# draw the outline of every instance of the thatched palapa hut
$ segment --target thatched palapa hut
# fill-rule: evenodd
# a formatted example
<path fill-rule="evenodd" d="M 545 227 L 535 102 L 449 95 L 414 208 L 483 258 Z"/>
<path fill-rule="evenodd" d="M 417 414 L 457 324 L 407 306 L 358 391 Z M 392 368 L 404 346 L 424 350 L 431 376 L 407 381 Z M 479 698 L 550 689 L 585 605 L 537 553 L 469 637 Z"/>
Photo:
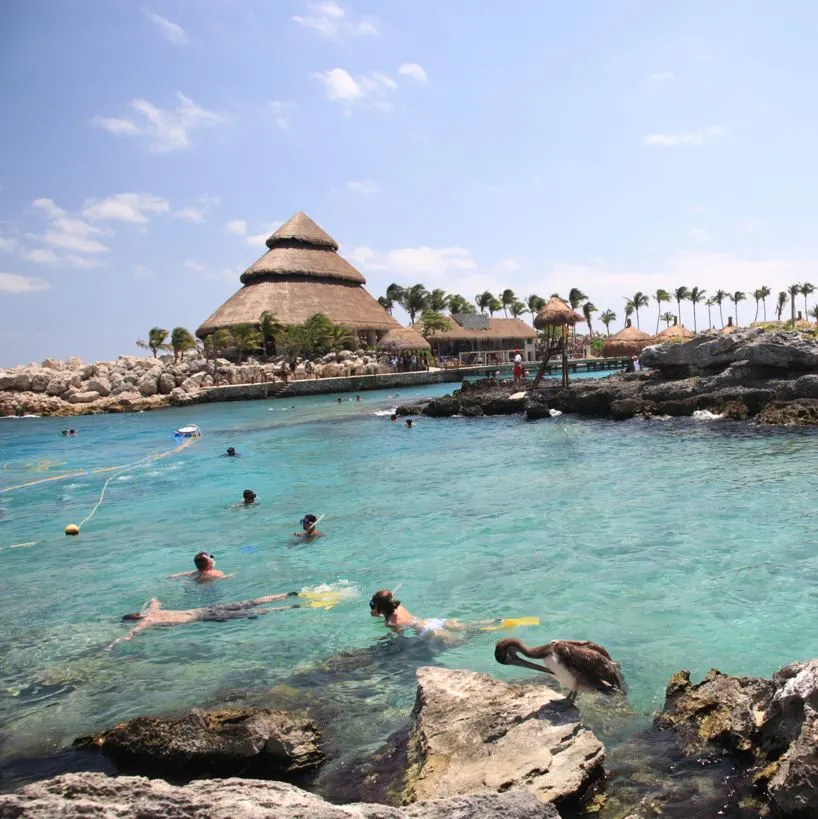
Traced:
<path fill-rule="evenodd" d="M 431 345 L 422 335 L 412 328 L 404 328 L 400 327 L 389 330 L 380 340 L 377 345 L 377 350 L 390 353 L 427 352 L 431 351 Z"/>
<path fill-rule="evenodd" d="M 540 329 L 559 326 L 572 325 L 585 320 L 584 316 L 574 311 L 570 304 L 553 295 L 543 306 L 535 317 L 533 323 L 535 328 Z"/>
<path fill-rule="evenodd" d="M 653 343 L 650 335 L 645 332 L 633 327 L 630 319 L 628 319 L 625 328 L 606 340 L 602 350 L 602 357 L 615 357 L 639 355 L 643 348 Z"/>
<path fill-rule="evenodd" d="M 195 332 L 202 339 L 214 331 L 243 323 L 257 324 L 263 312 L 270 311 L 283 325 L 301 324 L 316 313 L 322 313 L 335 323 L 349 326 L 367 343 L 374 345 L 381 336 L 400 325 L 364 288 L 365 277 L 339 255 L 337 242 L 304 213 L 298 212 L 267 239 L 268 251 L 241 274 L 240 281 L 244 286 L 210 316 Z"/>
<path fill-rule="evenodd" d="M 655 343 L 660 343 L 669 341 L 674 342 L 683 342 L 695 337 L 694 333 L 682 325 L 679 325 L 675 319 L 674 324 L 668 327 L 657 334 L 655 338 Z"/>
<path fill-rule="evenodd" d="M 481 314 L 453 314 L 449 317 L 450 328 L 445 330 L 436 330 L 431 338 L 435 348 L 441 355 L 455 357 L 465 364 L 481 364 L 504 363 L 510 361 L 519 350 L 524 361 L 533 361 L 535 357 L 535 342 L 537 335 L 533 329 L 523 321 L 513 318 L 491 318 Z"/>

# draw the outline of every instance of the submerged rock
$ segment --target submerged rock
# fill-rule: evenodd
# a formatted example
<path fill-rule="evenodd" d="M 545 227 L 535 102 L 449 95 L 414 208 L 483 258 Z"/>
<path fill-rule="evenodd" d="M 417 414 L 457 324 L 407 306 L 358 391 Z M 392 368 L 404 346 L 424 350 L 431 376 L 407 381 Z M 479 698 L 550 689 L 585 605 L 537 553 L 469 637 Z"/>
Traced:
<path fill-rule="evenodd" d="M 318 767 L 325 757 L 320 748 L 320 736 L 312 720 L 285 712 L 262 708 L 195 710 L 181 717 L 137 717 L 95 736 L 78 739 L 74 747 L 101 750 L 121 771 L 179 777 L 218 776 L 244 774 L 272 779 L 287 778 Z"/>
<path fill-rule="evenodd" d="M 292 785 L 235 778 L 197 781 L 183 787 L 176 787 L 161 780 L 141 777 L 108 777 L 97 772 L 65 775 L 27 786 L 16 793 L 0 796 L 0 816 L 18 819 L 51 819 L 58 816 L 64 819 L 147 817 L 154 819 L 295 819 L 300 816 L 315 819 L 472 819 L 559 819 L 559 813 L 551 806 L 540 803 L 531 795 L 522 791 L 455 797 L 421 803 L 403 809 L 363 803 L 337 806 Z"/>
<path fill-rule="evenodd" d="M 418 687 L 408 751 L 411 766 L 406 779 L 405 801 L 489 791 L 504 792 L 517 787 L 528 791 L 544 802 L 560 803 L 582 797 L 593 782 L 603 776 L 604 746 L 592 732 L 582 726 L 576 709 L 561 710 L 552 707 L 555 702 L 564 703 L 564 697 L 541 683 L 509 684 L 498 681 L 486 674 L 433 667 L 421 667 L 417 672 Z"/>

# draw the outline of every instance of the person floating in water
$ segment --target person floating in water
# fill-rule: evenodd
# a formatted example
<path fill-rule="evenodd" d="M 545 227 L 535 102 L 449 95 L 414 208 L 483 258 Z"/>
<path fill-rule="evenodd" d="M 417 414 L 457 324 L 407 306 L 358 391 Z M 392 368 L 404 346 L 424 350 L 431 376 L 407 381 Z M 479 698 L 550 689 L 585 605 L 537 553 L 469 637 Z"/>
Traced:
<path fill-rule="evenodd" d="M 304 541 L 310 541 L 316 538 L 325 536 L 325 534 L 317 529 L 318 518 L 313 514 L 307 514 L 302 518 L 300 522 L 302 526 L 302 532 L 293 532 L 294 536 Z"/>
<path fill-rule="evenodd" d="M 234 447 L 228 447 L 225 454 L 228 457 L 241 457 Z"/>
<path fill-rule="evenodd" d="M 256 493 L 249 489 L 245 489 L 243 492 L 243 505 L 247 506 L 251 505 L 255 505 L 256 497 Z"/>
<path fill-rule="evenodd" d="M 71 437 L 75 436 L 76 433 L 74 429 L 66 429 L 61 431 L 61 434 L 66 437 Z"/>
<path fill-rule="evenodd" d="M 390 420 L 392 422 L 396 422 L 398 417 L 397 414 L 393 413 L 392 415 L 391 413 Z"/>
<path fill-rule="evenodd" d="M 197 571 L 179 573 L 169 576 L 168 579 L 187 578 L 199 582 L 203 582 L 220 579 L 234 576 L 232 575 L 227 575 L 222 571 L 215 568 L 215 556 L 206 552 L 200 552 L 194 556 L 194 564 Z"/>
<path fill-rule="evenodd" d="M 299 603 L 273 608 L 259 608 L 259 606 L 275 601 L 298 596 L 298 592 L 289 592 L 233 603 L 215 605 L 210 607 L 181 610 L 164 610 L 157 599 L 153 598 L 141 612 L 126 614 L 121 618 L 123 623 L 136 622 L 136 626 L 125 636 L 114 641 L 109 648 L 123 640 L 130 640 L 140 632 L 153 627 L 166 627 L 196 622 L 224 622 L 237 619 L 252 619 L 271 612 L 301 607 Z"/>
<path fill-rule="evenodd" d="M 408 428 L 412 428 L 413 426 L 413 419 L 409 418 L 408 417 L 404 425 Z"/>
<path fill-rule="evenodd" d="M 342 403 L 343 399 L 340 397 L 337 398 L 337 403 Z"/>
<path fill-rule="evenodd" d="M 445 636 L 445 631 L 462 631 L 466 626 L 454 620 L 444 620 L 439 618 L 423 619 L 414 616 L 403 606 L 399 600 L 394 599 L 392 591 L 384 589 L 375 593 L 369 603 L 370 615 L 374 617 L 383 616 L 387 627 L 397 632 L 412 628 L 422 636 L 434 635 Z"/>
<path fill-rule="evenodd" d="M 361 401 L 361 397 L 360 395 L 356 395 L 356 402 L 360 402 Z"/>

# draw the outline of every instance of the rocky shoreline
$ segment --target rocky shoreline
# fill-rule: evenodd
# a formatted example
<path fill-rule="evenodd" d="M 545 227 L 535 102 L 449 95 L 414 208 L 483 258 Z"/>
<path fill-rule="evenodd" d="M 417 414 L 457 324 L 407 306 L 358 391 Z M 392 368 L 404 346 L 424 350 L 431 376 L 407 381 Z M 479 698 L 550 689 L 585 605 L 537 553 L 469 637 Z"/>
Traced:
<path fill-rule="evenodd" d="M 291 816 L 395 818 L 489 817 L 563 819 L 592 815 L 605 819 L 685 818 L 712 815 L 735 819 L 765 816 L 797 819 L 818 816 L 818 659 L 786 666 L 769 679 L 728 676 L 712 669 L 700 684 L 691 684 L 689 671 L 678 671 L 668 683 L 665 704 L 652 725 L 608 753 L 599 738 L 581 722 L 577 708 L 564 708 L 563 696 L 539 681 L 502 683 L 483 673 L 422 666 L 417 672 L 417 698 L 401 754 L 391 745 L 376 754 L 358 791 L 369 801 L 337 805 L 292 783 L 297 777 L 318 769 L 326 761 L 320 729 L 309 715 L 255 707 L 193 711 L 177 717 L 139 717 L 76 743 L 91 753 L 104 753 L 121 774 L 73 773 L 27 785 L 15 793 L 0 795 L 1 819 L 96 816 L 223 817 L 254 819 Z M 402 760 L 389 789 L 373 795 L 371 785 L 387 756 Z M 593 714 L 600 703 L 585 697 L 580 706 Z M 362 772 L 348 768 L 346 779 L 360 777 Z M 605 699 L 604 708 L 617 710 Z"/>
<path fill-rule="evenodd" d="M 115 361 L 103 361 L 87 364 L 76 358 L 62 360 L 46 359 L 41 363 L 0 370 L 0 416 L 34 415 L 43 416 L 68 416 L 150 410 L 168 406 L 179 406 L 197 402 L 203 390 L 215 386 L 234 386 L 325 378 L 384 374 L 394 372 L 387 356 L 357 350 L 330 353 L 316 360 L 298 360 L 293 369 L 286 367 L 283 357 L 264 363 L 252 360 L 243 364 L 235 364 L 226 359 L 184 358 L 176 362 L 173 356 L 151 357 L 121 356 Z"/>
<path fill-rule="evenodd" d="M 702 334 L 687 343 L 667 343 L 645 348 L 640 359 L 647 371 L 617 374 L 601 379 L 575 379 L 568 389 L 549 385 L 535 390 L 529 385 L 518 387 L 489 379 L 465 385 L 453 394 L 420 404 L 398 408 L 399 415 L 420 414 L 437 417 L 523 414 L 528 420 L 546 419 L 558 413 L 571 413 L 583 416 L 616 419 L 689 416 L 702 411 L 733 420 L 751 420 L 757 423 L 783 425 L 818 425 L 818 340 L 796 332 L 772 331 L 756 328 L 725 335 Z"/>

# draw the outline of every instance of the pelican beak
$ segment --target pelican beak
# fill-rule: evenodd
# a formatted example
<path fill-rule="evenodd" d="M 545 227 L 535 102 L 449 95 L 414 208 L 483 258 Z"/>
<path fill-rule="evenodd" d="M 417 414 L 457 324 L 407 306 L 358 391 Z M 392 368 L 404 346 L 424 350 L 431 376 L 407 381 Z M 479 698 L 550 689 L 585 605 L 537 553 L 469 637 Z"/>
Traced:
<path fill-rule="evenodd" d="M 519 656 L 513 647 L 508 647 L 502 657 L 496 655 L 497 661 L 503 664 L 512 664 L 521 667 L 528 668 L 554 676 L 553 673 L 542 665 L 535 664 L 524 659 Z"/>

